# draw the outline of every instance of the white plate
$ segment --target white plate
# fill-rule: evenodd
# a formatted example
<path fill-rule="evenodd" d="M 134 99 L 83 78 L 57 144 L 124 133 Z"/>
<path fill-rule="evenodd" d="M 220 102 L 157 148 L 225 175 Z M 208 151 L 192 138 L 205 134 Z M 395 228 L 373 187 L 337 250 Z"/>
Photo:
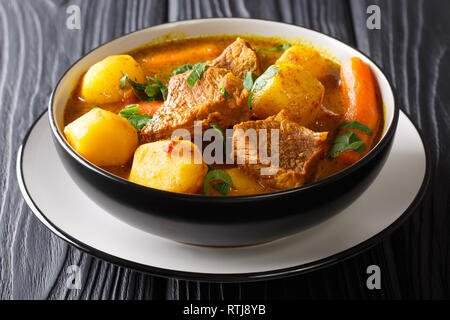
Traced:
<path fill-rule="evenodd" d="M 189 279 L 227 281 L 259 280 L 308 271 L 342 260 L 366 248 L 400 224 L 421 199 L 429 178 L 429 163 L 426 150 L 417 130 L 405 114 L 401 112 L 392 151 L 382 171 L 367 191 L 348 208 L 320 224 L 292 236 L 273 242 L 255 246 L 235 248 L 211 248 L 185 245 L 161 238 L 137 229 L 115 218 L 86 197 L 69 176 L 59 159 L 52 141 L 48 119 L 45 112 L 37 121 L 25 138 L 18 155 L 17 172 L 20 188 L 26 201 L 34 213 L 48 228 L 67 241 L 92 254 L 115 263 L 154 274 Z"/>

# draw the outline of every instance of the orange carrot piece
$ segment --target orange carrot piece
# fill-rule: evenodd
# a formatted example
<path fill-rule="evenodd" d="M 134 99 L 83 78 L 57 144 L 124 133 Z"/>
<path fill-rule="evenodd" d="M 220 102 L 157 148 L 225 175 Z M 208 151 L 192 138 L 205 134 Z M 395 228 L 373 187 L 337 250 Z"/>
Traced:
<path fill-rule="evenodd" d="M 359 160 L 371 147 L 375 137 L 381 119 L 376 94 L 375 80 L 369 66 L 359 58 L 353 57 L 342 62 L 340 75 L 341 79 L 341 88 L 343 95 L 345 104 L 347 108 L 343 118 L 346 122 L 355 120 L 368 127 L 372 130 L 372 134 L 368 135 L 360 131 L 352 129 L 346 129 L 355 132 L 366 145 L 367 147 L 362 154 L 351 150 L 345 151 L 337 158 L 347 163 L 351 164 Z"/>
<path fill-rule="evenodd" d="M 178 49 L 177 48 L 169 50 L 159 53 L 148 56 L 143 59 L 143 63 L 148 66 L 174 65 L 179 64 L 184 64 L 190 62 L 204 61 L 206 59 L 214 58 L 218 56 L 221 52 L 219 48 L 215 44 L 211 43 L 207 43 L 205 44 L 200 44 L 191 46 Z"/>
<path fill-rule="evenodd" d="M 151 115 L 153 116 L 156 112 L 164 103 L 164 101 L 160 100 L 155 100 L 157 101 L 141 102 L 143 101 L 136 103 L 140 105 L 140 109 L 139 109 L 138 113 Z"/>
<path fill-rule="evenodd" d="M 121 110 L 131 105 L 138 104 L 140 107 L 138 111 L 137 112 L 141 114 L 147 114 L 153 116 L 156 112 L 164 103 L 165 102 L 161 100 L 151 101 L 145 102 L 140 100 L 137 98 L 131 98 L 126 101 L 122 103 L 116 107 L 116 111 L 117 113 Z"/>

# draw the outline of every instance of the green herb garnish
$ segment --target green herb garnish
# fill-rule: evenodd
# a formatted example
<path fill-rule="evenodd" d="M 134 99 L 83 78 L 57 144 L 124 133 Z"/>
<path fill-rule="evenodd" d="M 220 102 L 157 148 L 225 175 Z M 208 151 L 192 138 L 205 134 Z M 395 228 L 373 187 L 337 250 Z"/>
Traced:
<path fill-rule="evenodd" d="M 124 72 L 122 72 L 123 76 L 120 80 L 120 88 L 125 90 L 127 81 L 130 85 L 134 93 L 140 100 L 145 101 L 166 100 L 168 91 L 168 86 L 160 81 L 156 75 L 154 78 L 148 76 L 146 77 L 147 83 L 143 84 L 138 83 L 130 79 L 128 75 Z M 145 93 L 146 97 L 140 92 Z"/>
<path fill-rule="evenodd" d="M 93 105 L 91 109 L 96 109 L 100 107 L 98 105 L 94 105 L 94 107 Z"/>
<path fill-rule="evenodd" d="M 231 97 L 223 86 L 220 88 L 220 90 L 224 95 L 226 98 L 230 98 Z"/>
<path fill-rule="evenodd" d="M 121 116 L 128 120 L 133 127 L 138 130 L 142 129 L 144 126 L 152 122 L 157 118 L 153 117 L 147 114 L 141 114 L 137 112 L 140 110 L 140 106 L 137 104 L 133 104 L 127 106 L 119 112 L 119 116 Z"/>
<path fill-rule="evenodd" d="M 270 65 L 262 75 L 255 80 L 251 89 L 251 92 L 248 100 L 249 108 L 252 109 L 252 108 L 251 104 L 254 91 L 255 90 L 259 90 L 263 88 L 267 81 L 274 77 L 280 70 L 278 66 L 274 65 Z"/>
<path fill-rule="evenodd" d="M 253 92 L 251 92 L 248 98 L 248 103 L 249 109 L 252 109 L 252 104 Z"/>
<path fill-rule="evenodd" d="M 361 154 L 362 152 L 367 146 L 354 131 L 345 131 L 345 132 L 337 135 L 333 142 L 333 145 L 327 154 L 328 157 L 335 158 L 342 154 L 345 151 L 352 150 L 357 152 Z M 350 121 L 342 124 L 338 129 L 352 129 L 360 131 L 369 135 L 372 134 L 372 130 L 366 126 L 362 124 L 357 121 Z"/>
<path fill-rule="evenodd" d="M 243 83 L 244 88 L 245 88 L 250 91 L 252 90 L 253 84 L 253 80 L 252 71 L 249 71 L 245 73 Z"/>
<path fill-rule="evenodd" d="M 345 122 L 338 128 L 343 129 L 354 129 L 360 131 L 369 135 L 372 134 L 372 130 L 368 127 L 355 120 L 349 122 Z"/>
<path fill-rule="evenodd" d="M 187 76 L 186 81 L 188 85 L 192 88 L 193 88 L 195 84 L 201 77 L 203 73 L 207 70 L 208 66 L 203 63 L 198 63 L 192 66 L 192 72 Z"/>
<path fill-rule="evenodd" d="M 127 106 L 119 112 L 119 115 L 123 117 L 125 117 L 137 112 L 138 111 L 140 110 L 140 105 L 136 104 L 132 104 Z"/>
<path fill-rule="evenodd" d="M 290 48 L 292 45 L 288 43 L 281 43 L 276 46 L 271 48 L 263 48 L 265 47 L 259 48 L 257 49 L 257 53 L 262 53 L 262 51 L 275 52 L 281 52 L 286 50 Z"/>
<path fill-rule="evenodd" d="M 172 72 L 175 75 L 177 75 L 193 69 L 193 65 L 191 64 L 187 64 L 174 68 Z"/>
<path fill-rule="evenodd" d="M 212 128 L 220 133 L 222 140 L 225 146 L 226 143 L 225 136 L 223 129 L 220 126 L 216 125 L 212 125 L 211 128 Z"/>
<path fill-rule="evenodd" d="M 223 181 L 218 183 L 217 183 L 212 186 L 213 188 L 223 195 L 226 195 L 232 185 L 232 181 L 231 177 L 223 170 L 217 169 L 216 170 L 212 170 L 208 172 L 204 179 L 204 191 L 206 195 L 210 195 L 210 182 L 218 180 Z"/>
<path fill-rule="evenodd" d="M 120 89 L 126 89 L 127 83 L 127 77 L 128 77 L 123 71 L 122 74 L 124 74 L 122 78 L 120 80 L 120 85 L 119 83 Z"/>
<path fill-rule="evenodd" d="M 256 88 L 256 90 L 260 90 L 266 84 L 267 80 L 269 80 L 273 77 L 280 71 L 279 67 L 275 65 L 270 65 L 266 70 L 261 76 L 256 79 L 254 83 L 252 89 L 252 93 Z"/>
<path fill-rule="evenodd" d="M 155 99 L 152 100 L 161 100 L 161 99 L 158 98 L 162 98 L 162 100 L 167 100 L 168 90 L 168 85 L 161 82 L 155 74 L 155 77 L 153 78 L 147 76 L 147 85 L 145 91 L 145 93 L 150 97 Z"/>
<path fill-rule="evenodd" d="M 221 182 L 214 184 L 212 187 L 217 191 L 223 195 L 226 195 L 228 192 L 231 186 L 231 185 L 225 182 Z"/>

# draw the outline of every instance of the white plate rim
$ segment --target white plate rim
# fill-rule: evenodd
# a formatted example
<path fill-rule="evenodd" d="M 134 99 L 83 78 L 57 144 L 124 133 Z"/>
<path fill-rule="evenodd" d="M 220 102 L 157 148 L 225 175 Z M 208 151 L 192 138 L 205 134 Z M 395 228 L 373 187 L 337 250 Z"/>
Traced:
<path fill-rule="evenodd" d="M 27 204 L 33 213 L 46 227 L 60 238 L 84 252 L 116 265 L 132 269 L 153 275 L 169 278 L 175 278 L 185 280 L 216 282 L 244 282 L 268 280 L 302 274 L 324 268 L 350 258 L 366 250 L 375 245 L 383 238 L 390 234 L 404 222 L 417 207 L 423 198 L 429 184 L 431 173 L 430 149 L 425 142 L 424 135 L 407 114 L 402 112 L 412 124 L 420 137 L 425 153 L 425 174 L 421 185 L 415 197 L 406 210 L 393 222 L 388 226 L 371 237 L 352 247 L 322 259 L 295 266 L 267 271 L 246 273 L 220 274 L 193 272 L 167 269 L 143 264 L 127 260 L 100 250 L 88 245 L 66 233 L 53 223 L 38 206 L 32 198 L 25 183 L 22 167 L 23 163 L 23 151 L 30 135 L 36 125 L 47 112 L 46 109 L 35 121 L 31 126 L 24 138 L 22 143 L 18 149 L 16 167 L 16 172 L 18 180 L 19 188 Z"/>

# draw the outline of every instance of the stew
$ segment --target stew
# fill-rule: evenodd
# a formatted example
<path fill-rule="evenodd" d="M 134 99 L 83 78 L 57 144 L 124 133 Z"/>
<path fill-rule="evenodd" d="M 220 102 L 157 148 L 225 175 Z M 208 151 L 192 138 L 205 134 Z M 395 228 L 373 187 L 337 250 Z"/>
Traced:
<path fill-rule="evenodd" d="M 356 162 L 374 147 L 382 133 L 384 123 L 382 103 L 376 82 L 368 65 L 356 56 L 340 63 L 315 48 L 301 43 L 287 42 L 279 38 L 222 35 L 175 40 L 144 46 L 124 54 L 110 56 L 92 66 L 80 79 L 67 102 L 64 115 L 64 133 L 69 144 L 85 159 L 115 175 L 149 187 L 175 192 L 226 196 L 257 194 L 298 187 L 333 175 Z"/>

